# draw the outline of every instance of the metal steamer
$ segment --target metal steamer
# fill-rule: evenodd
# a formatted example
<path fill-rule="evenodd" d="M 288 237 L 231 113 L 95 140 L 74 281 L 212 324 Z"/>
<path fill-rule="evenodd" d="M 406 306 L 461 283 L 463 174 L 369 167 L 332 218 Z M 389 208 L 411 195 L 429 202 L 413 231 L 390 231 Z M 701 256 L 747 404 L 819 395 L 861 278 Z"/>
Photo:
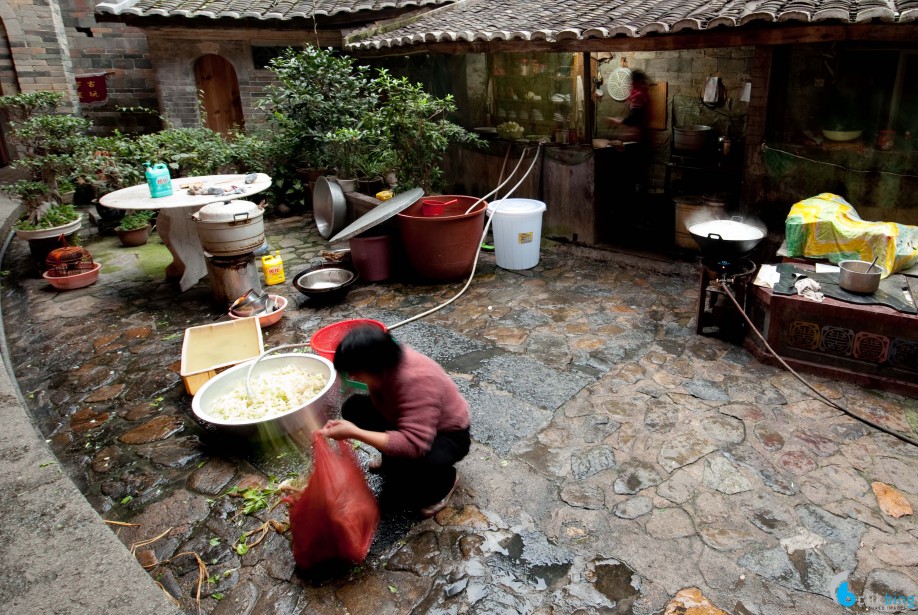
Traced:
<path fill-rule="evenodd" d="M 215 302 L 227 306 L 250 291 L 260 294 L 262 289 L 255 257 L 267 251 L 263 220 L 264 206 L 240 199 L 226 202 L 217 202 L 206 205 L 193 215 L 203 250 Z"/>
<path fill-rule="evenodd" d="M 735 217 L 729 220 L 715 220 L 689 225 L 688 230 L 701 249 L 700 291 L 697 309 L 696 334 L 716 335 L 731 342 L 740 343 L 745 335 L 747 326 L 744 316 L 747 305 L 748 288 L 759 267 L 747 256 L 761 241 L 765 235 L 764 230 L 743 222 L 741 218 Z M 742 313 L 736 307 L 727 295 L 728 293 L 734 298 Z"/>

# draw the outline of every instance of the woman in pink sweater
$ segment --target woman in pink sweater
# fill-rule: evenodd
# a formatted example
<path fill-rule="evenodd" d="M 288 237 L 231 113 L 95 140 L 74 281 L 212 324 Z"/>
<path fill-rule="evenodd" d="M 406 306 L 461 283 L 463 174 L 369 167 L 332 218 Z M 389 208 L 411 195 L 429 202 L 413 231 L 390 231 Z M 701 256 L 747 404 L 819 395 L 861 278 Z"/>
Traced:
<path fill-rule="evenodd" d="M 386 480 L 385 491 L 398 490 L 409 506 L 419 509 L 422 516 L 430 517 L 445 507 L 458 483 L 458 474 L 453 465 L 466 456 L 470 447 L 470 418 L 468 404 L 449 375 L 433 360 L 407 346 L 398 345 L 389 333 L 373 327 L 360 327 L 348 333 L 336 349 L 334 367 L 351 379 L 367 384 L 370 395 L 353 395 L 343 404 L 341 420 L 330 420 L 318 433 L 336 439 L 356 439 L 381 451 L 381 460 L 371 462 L 370 469 L 383 475 Z"/>

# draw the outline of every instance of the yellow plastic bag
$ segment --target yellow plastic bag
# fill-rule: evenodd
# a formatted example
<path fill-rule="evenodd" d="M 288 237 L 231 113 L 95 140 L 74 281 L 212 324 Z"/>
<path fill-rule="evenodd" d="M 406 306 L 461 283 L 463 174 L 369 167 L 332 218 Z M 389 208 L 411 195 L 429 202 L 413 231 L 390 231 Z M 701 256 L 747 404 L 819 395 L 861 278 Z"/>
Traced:
<path fill-rule="evenodd" d="M 788 256 L 826 259 L 833 263 L 851 259 L 872 262 L 875 257 L 884 270 L 883 278 L 893 273 L 910 267 L 918 263 L 918 227 L 889 222 L 873 222 L 861 220 L 852 206 L 842 197 L 827 192 L 794 204 L 785 220 Z"/>

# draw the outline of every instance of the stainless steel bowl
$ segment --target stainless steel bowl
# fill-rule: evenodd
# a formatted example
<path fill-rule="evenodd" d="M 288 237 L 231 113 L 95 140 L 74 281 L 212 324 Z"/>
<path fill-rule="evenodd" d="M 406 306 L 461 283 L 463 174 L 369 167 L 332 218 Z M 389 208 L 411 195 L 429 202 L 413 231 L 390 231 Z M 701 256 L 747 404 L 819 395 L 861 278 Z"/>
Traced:
<path fill-rule="evenodd" d="M 343 297 L 358 278 L 358 273 L 338 264 L 322 264 L 310 268 L 296 275 L 293 280 L 293 286 L 307 297 L 329 299 Z"/>
<path fill-rule="evenodd" d="M 884 268 L 875 264 L 871 266 L 871 262 L 856 260 L 844 260 L 839 263 L 839 286 L 846 291 L 858 294 L 872 294 L 878 290 Z"/>
<path fill-rule="evenodd" d="M 253 289 L 248 291 L 247 293 L 238 299 L 230 306 L 229 311 L 232 315 L 243 318 L 255 315 L 267 311 L 270 298 L 267 293 L 263 294 Z"/>

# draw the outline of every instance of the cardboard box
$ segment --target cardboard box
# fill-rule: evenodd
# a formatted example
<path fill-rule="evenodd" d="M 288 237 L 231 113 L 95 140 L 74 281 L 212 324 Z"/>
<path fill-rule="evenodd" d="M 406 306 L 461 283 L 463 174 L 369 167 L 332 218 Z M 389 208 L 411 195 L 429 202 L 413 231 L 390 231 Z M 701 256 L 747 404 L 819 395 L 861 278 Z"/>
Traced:
<path fill-rule="evenodd" d="M 258 357 L 265 349 L 260 325 L 258 317 L 237 320 L 187 328 L 185 332 L 182 349 L 180 373 L 188 394 L 194 395 L 201 386 L 220 372 L 232 366 Z"/>

